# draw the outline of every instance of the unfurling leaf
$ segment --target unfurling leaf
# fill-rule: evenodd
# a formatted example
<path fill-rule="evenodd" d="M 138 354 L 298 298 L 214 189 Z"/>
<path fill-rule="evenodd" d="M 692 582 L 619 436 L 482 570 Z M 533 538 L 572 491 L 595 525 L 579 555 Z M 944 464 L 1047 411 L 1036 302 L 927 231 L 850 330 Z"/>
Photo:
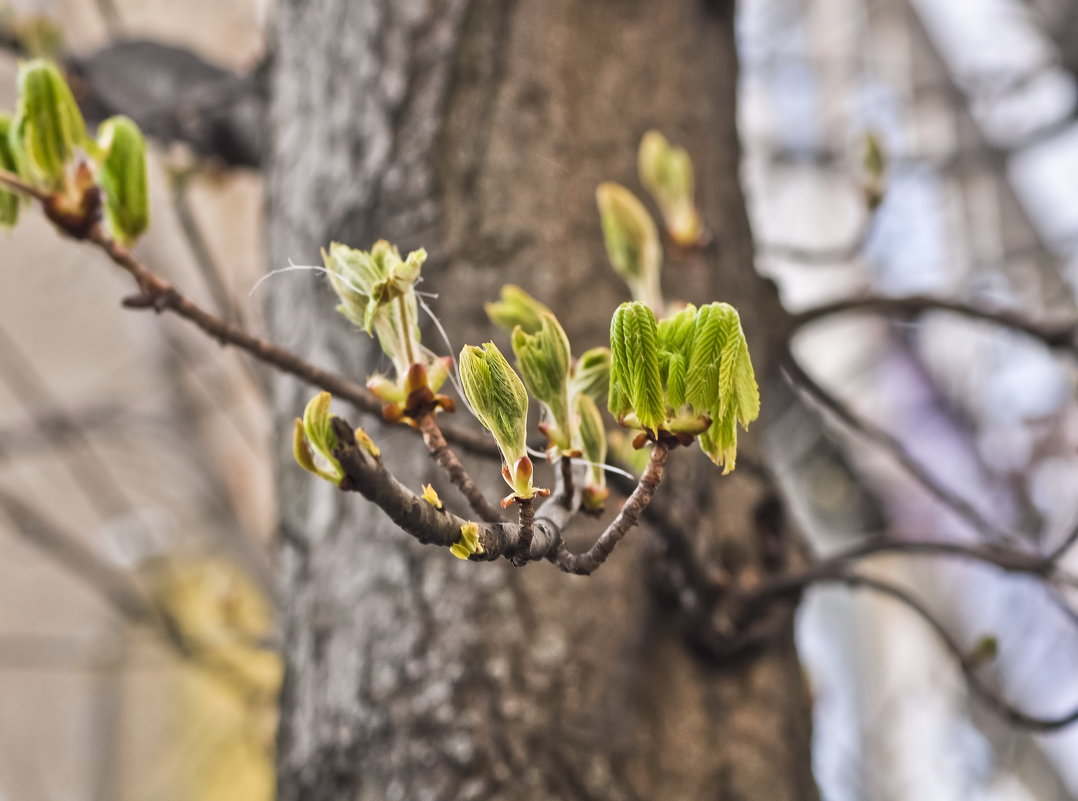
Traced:
<path fill-rule="evenodd" d="M 332 398 L 329 392 L 322 392 L 307 403 L 302 419 L 296 419 L 294 427 L 293 446 L 294 457 L 300 466 L 330 482 L 339 485 L 345 474 L 332 451 L 339 445 L 332 427 L 332 417 L 329 410 Z"/>
<path fill-rule="evenodd" d="M 589 396 L 597 403 L 605 402 L 609 392 L 609 381 L 611 361 L 611 354 L 609 349 L 604 347 L 597 347 L 584 352 L 578 359 L 572 371 L 570 390 L 571 395 L 585 394 Z"/>
<path fill-rule="evenodd" d="M 604 467 L 607 454 L 607 441 L 601 413 L 594 400 L 588 394 L 581 394 L 576 397 L 576 409 L 578 424 L 578 438 L 583 456 L 588 461 L 587 472 L 588 477 L 582 497 L 582 504 L 585 509 L 592 512 L 600 511 L 609 493 L 606 484 Z"/>
<path fill-rule="evenodd" d="M 642 203 L 625 187 L 613 182 L 604 182 L 597 188 L 596 193 L 605 245 L 611 264 L 629 287 L 634 299 L 650 306 L 654 311 L 662 312 L 662 299 L 660 281 L 662 262 L 662 247 L 654 221 Z"/>
<path fill-rule="evenodd" d="M 434 508 L 440 511 L 444 509 L 444 505 L 439 495 L 430 483 L 423 485 L 422 499 Z"/>
<path fill-rule="evenodd" d="M 569 418 L 569 401 L 568 388 L 571 359 L 569 339 L 556 319 L 551 313 L 542 313 L 539 328 L 535 333 L 527 333 L 521 326 L 517 326 L 512 333 L 511 342 L 518 368 L 530 394 L 543 404 L 545 414 L 548 418 L 547 429 L 552 444 L 564 451 L 570 450 L 571 428 Z"/>
<path fill-rule="evenodd" d="M 338 243 L 332 243 L 328 252 L 323 251 L 323 258 L 332 285 L 342 302 L 338 310 L 355 324 L 361 327 L 369 334 L 375 335 L 375 314 L 394 301 L 412 293 L 414 283 L 418 278 L 427 253 L 422 249 L 412 251 L 403 261 L 397 248 L 384 240 L 378 240 L 369 252 L 354 249 Z M 406 323 L 415 326 L 415 313 L 407 315 Z"/>
<path fill-rule="evenodd" d="M 641 302 L 624 303 L 615 311 L 611 324 L 611 349 L 612 359 L 608 402 L 611 413 L 620 419 L 631 413 L 641 427 L 655 434 L 662 428 L 666 415 L 663 391 L 661 383 L 657 325 L 654 313 Z"/>
<path fill-rule="evenodd" d="M 341 302 L 337 310 L 354 324 L 376 338 L 383 351 L 393 362 L 395 373 L 394 379 L 375 374 L 368 379 L 368 388 L 384 402 L 383 413 L 387 419 L 412 424 L 421 416 L 441 409 L 452 412 L 454 402 L 445 395 L 435 395 L 449 376 L 451 358 L 438 356 L 422 346 L 418 321 L 418 300 L 414 289 L 427 253 L 422 249 L 414 250 L 403 260 L 397 248 L 384 240 L 378 240 L 367 253 L 335 242 L 321 253 L 331 284 Z"/>
<path fill-rule="evenodd" d="M 466 560 L 473 554 L 479 554 L 483 553 L 483 549 L 479 541 L 479 528 L 477 523 L 471 522 L 467 522 L 461 526 L 461 532 L 460 537 L 457 542 L 450 546 L 450 552 L 459 559 Z"/>
<path fill-rule="evenodd" d="M 646 133 L 641 142 L 638 154 L 638 169 L 640 180 L 659 206 L 669 235 L 678 244 L 684 247 L 692 247 L 700 242 L 702 230 L 699 214 L 695 206 L 693 168 L 691 160 L 686 150 L 680 147 L 673 147 L 661 133 L 653 130 Z"/>
<path fill-rule="evenodd" d="M 493 342 L 488 342 L 481 347 L 465 346 L 459 356 L 459 372 L 465 395 L 479 421 L 494 437 L 502 454 L 505 467 L 502 474 L 518 496 L 528 498 L 534 494 L 531 482 L 531 464 L 526 452 L 526 427 L 528 408 L 528 395 L 523 383 Z"/>
<path fill-rule="evenodd" d="M 113 236 L 123 244 L 129 245 L 146 230 L 149 220 L 149 205 L 146 160 L 146 143 L 140 128 L 129 117 L 117 116 L 104 121 L 99 127 L 98 145 L 104 155 L 100 170 L 100 182 L 105 194 L 105 211 Z"/>
<path fill-rule="evenodd" d="M 18 174 L 18 164 L 8 139 L 12 119 L 10 115 L 5 113 L 0 113 L 0 169 L 13 174 Z M 17 221 L 20 202 L 20 198 L 15 194 L 0 188 L 0 227 L 12 228 Z"/>
<path fill-rule="evenodd" d="M 37 185 L 51 191 L 58 191 L 64 187 L 67 166 L 73 161 L 78 153 L 92 147 L 86 131 L 85 122 L 65 79 L 56 65 L 44 59 L 35 59 L 22 64 L 19 70 L 18 84 L 19 98 L 8 138 L 20 167 L 20 173 Z"/>
<path fill-rule="evenodd" d="M 500 301 L 486 303 L 484 308 L 491 322 L 509 334 L 519 326 L 529 335 L 540 330 L 542 314 L 552 314 L 547 307 L 516 285 L 506 285 L 502 287 Z"/>
<path fill-rule="evenodd" d="M 711 418 L 711 425 L 700 437 L 701 447 L 715 463 L 724 465 L 724 475 L 735 468 L 738 424 L 745 428 L 758 416 L 760 405 L 759 393 L 747 345 L 736 309 L 724 303 L 712 303 L 700 308 L 695 318 L 685 397 L 695 413 Z"/>

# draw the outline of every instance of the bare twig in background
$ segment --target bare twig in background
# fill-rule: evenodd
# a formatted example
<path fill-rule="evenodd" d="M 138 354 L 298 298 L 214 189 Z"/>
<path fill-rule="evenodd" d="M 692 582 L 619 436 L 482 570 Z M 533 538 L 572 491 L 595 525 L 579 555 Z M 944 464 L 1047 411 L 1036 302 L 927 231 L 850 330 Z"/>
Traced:
<path fill-rule="evenodd" d="M 911 456 L 902 444 L 894 436 L 857 414 L 832 393 L 825 389 L 804 370 L 792 354 L 788 353 L 782 365 L 795 390 L 800 392 L 829 412 L 848 428 L 874 444 L 888 454 L 919 484 L 934 497 L 952 510 L 975 530 L 986 536 L 999 540 L 1016 540 L 1017 536 L 991 522 L 967 501 L 942 484 Z"/>
<path fill-rule="evenodd" d="M 219 313 L 227 320 L 241 326 L 245 325 L 242 313 L 225 281 L 224 272 L 214 257 L 205 239 L 190 203 L 189 192 L 190 184 L 194 177 L 194 170 L 188 171 L 177 171 L 170 176 L 171 197 L 180 227 L 189 247 L 200 274 L 205 281 Z"/>
<path fill-rule="evenodd" d="M 987 322 L 1026 334 L 1054 349 L 1066 350 L 1078 355 L 1078 320 L 1036 321 L 1007 310 L 993 310 L 957 301 L 925 296 L 889 297 L 868 296 L 845 299 L 811 308 L 792 315 L 794 330 L 824 318 L 854 312 L 870 312 L 902 317 L 913 316 L 932 311 L 945 311 L 969 318 Z"/>
<path fill-rule="evenodd" d="M 3 376 L 5 385 L 33 420 L 44 414 L 58 421 L 67 435 L 60 435 L 57 428 L 41 430 L 41 434 L 49 439 L 50 444 L 65 438 L 76 445 L 83 464 L 78 465 L 63 457 L 60 462 L 76 484 L 83 488 L 86 499 L 105 520 L 127 511 L 130 505 L 121 485 L 104 459 L 98 455 L 91 440 L 75 419 L 64 410 L 60 402 L 19 347 L 0 325 L 0 372 Z"/>
<path fill-rule="evenodd" d="M 741 599 L 741 610 L 749 616 L 776 598 L 797 598 L 810 584 L 837 583 L 853 588 L 865 588 L 888 596 L 900 602 L 915 613 L 930 627 L 958 665 L 971 692 L 995 712 L 1012 724 L 1035 731 L 1046 732 L 1062 729 L 1078 721 L 1078 706 L 1057 716 L 1035 716 L 1020 710 L 989 687 L 978 671 L 979 663 L 957 641 L 926 605 L 908 591 L 892 583 L 846 570 L 843 566 L 829 564 L 821 568 L 775 579 L 745 594 Z"/>

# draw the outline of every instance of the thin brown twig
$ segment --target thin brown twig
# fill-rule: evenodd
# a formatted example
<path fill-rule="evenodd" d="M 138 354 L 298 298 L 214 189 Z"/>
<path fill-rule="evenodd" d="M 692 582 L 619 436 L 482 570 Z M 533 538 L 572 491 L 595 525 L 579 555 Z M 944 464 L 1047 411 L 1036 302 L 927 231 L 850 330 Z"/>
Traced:
<path fill-rule="evenodd" d="M 225 660 L 217 658 L 213 647 L 204 645 L 187 637 L 167 611 L 153 602 L 122 572 L 111 566 L 40 512 L 11 493 L 0 487 L 0 510 L 11 522 L 17 534 L 47 554 L 59 564 L 94 590 L 127 622 L 149 628 L 179 657 L 233 688 L 243 696 L 260 692 L 242 672 L 238 671 Z"/>
<path fill-rule="evenodd" d="M 431 457 L 446 473 L 452 482 L 464 495 L 473 511 L 485 522 L 503 522 L 504 517 L 498 509 L 489 502 L 448 444 L 435 418 L 434 413 L 427 413 L 420 416 L 416 422 Z"/>
<path fill-rule="evenodd" d="M 381 416 L 382 403 L 363 386 L 312 364 L 286 349 L 251 334 L 239 326 L 228 322 L 208 312 L 142 263 L 130 250 L 109 237 L 100 225 L 94 225 L 84 238 L 93 243 L 112 261 L 131 275 L 139 285 L 140 293 L 125 300 L 124 305 L 129 308 L 171 312 L 189 321 L 223 345 L 235 346 L 257 359 L 347 401 L 363 412 Z M 460 426 L 444 425 L 440 427 L 445 437 L 467 451 L 480 455 L 494 457 L 498 455 L 497 447 L 489 437 L 478 431 Z M 0 170 L 0 184 L 33 198 L 47 205 L 51 196 L 11 173 Z"/>
<path fill-rule="evenodd" d="M 573 555 L 562 542 L 556 557 L 556 563 L 567 572 L 586 576 L 595 571 L 607 558 L 626 533 L 637 524 L 642 513 L 649 504 L 662 477 L 669 450 L 665 443 L 654 443 L 648 464 L 635 489 L 625 502 L 613 521 L 586 552 Z"/>
<path fill-rule="evenodd" d="M 1072 319 L 1048 321 L 1037 321 L 1007 310 L 984 308 L 957 301 L 925 296 L 889 297 L 867 296 L 855 298 L 849 298 L 817 306 L 792 315 L 792 327 L 794 331 L 809 324 L 828 317 L 855 312 L 872 312 L 898 316 L 911 316 L 933 311 L 945 311 L 972 319 L 983 321 L 1026 334 L 1055 349 L 1064 349 L 1078 354 L 1078 320 Z"/>
<path fill-rule="evenodd" d="M 830 565 L 825 569 L 811 570 L 799 575 L 782 577 L 759 587 L 742 597 L 742 610 L 751 612 L 766 606 L 775 599 L 785 597 L 798 598 L 808 585 L 816 583 L 840 583 L 852 588 L 865 588 L 888 596 L 900 602 L 919 616 L 934 632 L 956 662 L 973 694 L 1009 723 L 1034 731 L 1047 732 L 1062 729 L 1078 721 L 1078 707 L 1057 716 L 1047 717 L 1035 716 L 1020 710 L 989 687 L 977 672 L 978 662 L 957 641 L 926 605 L 906 590 L 889 582 L 849 571 L 840 565 Z"/>
<path fill-rule="evenodd" d="M 519 542 L 519 551 L 523 554 L 527 554 L 530 550 L 531 543 L 533 536 L 534 514 L 533 498 L 521 498 L 515 500 L 518 507 Z M 514 564 L 521 566 L 525 564 L 525 560 L 514 560 Z"/>
<path fill-rule="evenodd" d="M 934 497 L 952 510 L 975 530 L 999 540 L 1017 540 L 1017 535 L 992 523 L 967 501 L 940 483 L 920 464 L 909 453 L 893 435 L 857 414 L 808 374 L 789 350 L 783 363 L 783 368 L 795 391 L 801 392 L 835 417 L 846 427 L 874 444 L 890 455 L 906 472 Z"/>
<path fill-rule="evenodd" d="M 568 510 L 574 495 L 574 483 L 572 458 L 568 456 L 562 456 L 559 463 L 560 469 L 560 476 L 564 492 L 562 496 L 563 502 Z"/>

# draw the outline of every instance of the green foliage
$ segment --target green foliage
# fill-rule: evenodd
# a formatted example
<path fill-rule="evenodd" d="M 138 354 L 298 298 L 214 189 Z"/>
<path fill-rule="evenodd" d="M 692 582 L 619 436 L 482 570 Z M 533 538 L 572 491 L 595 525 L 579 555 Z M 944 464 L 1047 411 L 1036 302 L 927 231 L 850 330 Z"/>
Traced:
<path fill-rule="evenodd" d="M 660 375 L 657 321 L 651 310 L 642 302 L 628 302 L 618 307 L 613 316 L 611 324 L 611 348 L 612 358 L 608 402 L 611 413 L 621 420 L 631 413 L 640 427 L 655 434 L 662 428 L 666 418 L 663 390 Z"/>
<path fill-rule="evenodd" d="M 12 173 L 18 173 L 18 165 L 14 153 L 8 140 L 12 119 L 10 114 L 0 113 L 0 169 Z M 13 193 L 0 189 L 0 227 L 13 227 L 17 221 L 20 202 L 19 197 Z"/>
<path fill-rule="evenodd" d="M 588 394 L 578 394 L 576 398 L 576 415 L 579 422 L 578 431 L 580 444 L 583 456 L 588 462 L 587 477 L 582 501 L 584 508 L 594 512 L 600 510 L 609 492 L 606 486 L 604 465 L 607 457 L 607 441 L 601 413 L 594 400 Z"/>
<path fill-rule="evenodd" d="M 613 182 L 599 184 L 596 193 L 605 245 L 611 264 L 628 286 L 634 299 L 648 305 L 654 310 L 662 311 L 660 276 L 662 265 L 662 247 L 656 226 L 643 204 L 625 187 Z"/>
<path fill-rule="evenodd" d="M 67 83 L 56 65 L 43 59 L 36 59 L 20 64 L 18 80 L 19 96 L 15 116 L 8 131 L 9 143 L 18 163 L 20 175 L 32 181 L 36 185 L 51 191 L 64 189 L 67 165 L 75 159 L 78 152 L 93 150 L 94 146 L 87 135 L 85 123 Z"/>
<path fill-rule="evenodd" d="M 725 473 L 733 469 L 736 460 L 737 424 L 746 427 L 759 413 L 759 394 L 738 313 L 726 303 L 711 303 L 698 309 L 691 305 L 657 324 L 648 309 L 639 303 L 626 303 L 615 312 L 611 327 L 612 362 L 609 399 L 610 410 L 620 421 L 643 428 L 655 437 L 662 431 L 698 437 L 702 448 L 715 463 L 725 465 Z"/>
<path fill-rule="evenodd" d="M 332 243 L 328 254 L 323 250 L 323 259 L 333 287 L 342 302 L 338 310 L 351 321 L 373 336 L 377 314 L 397 299 L 413 293 L 413 286 L 419 275 L 427 253 L 422 249 L 412 252 L 403 261 L 397 247 L 384 240 L 378 240 L 368 252 L 350 248 L 339 243 Z"/>
<path fill-rule="evenodd" d="M 669 235 L 678 245 L 690 247 L 699 243 L 702 232 L 700 218 L 695 206 L 693 168 L 691 159 L 684 148 L 673 147 L 661 133 L 653 130 L 647 132 L 641 142 L 638 154 L 638 169 L 640 180 L 659 206 Z"/>
<path fill-rule="evenodd" d="M 376 338 L 382 350 L 392 361 L 396 375 L 393 381 L 377 374 L 368 378 L 368 388 L 386 404 L 387 417 L 398 420 L 409 411 L 406 407 L 412 392 L 426 388 L 437 393 L 449 375 L 450 359 L 438 357 L 422 346 L 418 321 L 418 303 L 414 288 L 427 255 L 423 249 L 410 252 L 403 260 L 397 248 L 385 240 L 378 240 L 368 252 L 335 243 L 321 253 L 332 287 L 340 300 L 337 310 L 354 324 Z M 437 395 L 435 400 L 446 408 L 451 404 L 447 397 Z"/>
<path fill-rule="evenodd" d="M 492 323 L 509 334 L 519 327 L 529 334 L 537 332 L 541 326 L 542 314 L 553 314 L 547 307 L 518 286 L 512 285 L 504 285 L 501 291 L 500 301 L 486 303 L 484 309 Z"/>
<path fill-rule="evenodd" d="M 478 524 L 473 522 L 469 522 L 462 525 L 460 537 L 457 542 L 450 546 L 450 552 L 459 559 L 468 560 L 472 554 L 483 553 L 483 549 L 479 541 L 479 531 Z"/>
<path fill-rule="evenodd" d="M 113 236 L 123 244 L 130 244 L 145 232 L 149 222 L 149 205 L 146 160 L 146 143 L 140 128 L 126 116 L 115 116 L 103 122 L 98 130 L 98 144 L 103 154 L 99 175 L 100 184 L 105 194 L 105 211 Z"/>
<path fill-rule="evenodd" d="M 526 428 L 528 408 L 528 394 L 522 381 L 493 342 L 488 342 L 481 347 L 465 346 L 459 356 L 459 372 L 465 395 L 479 421 L 495 438 L 507 469 L 506 480 L 518 496 L 528 498 L 534 494 L 531 483 L 532 466 L 526 452 Z"/>
<path fill-rule="evenodd" d="M 567 336 L 555 317 L 547 311 L 541 315 L 539 329 L 533 333 L 526 332 L 519 324 L 512 333 L 511 342 L 518 369 L 530 394 L 542 404 L 548 421 L 546 430 L 551 442 L 562 451 L 570 450 L 571 429 L 568 388 L 571 363 L 570 344 Z"/>
<path fill-rule="evenodd" d="M 570 395 L 587 394 L 597 403 L 605 402 L 608 396 L 611 361 L 611 353 L 609 349 L 604 347 L 597 347 L 584 352 L 579 358 L 573 368 L 570 384 Z"/>
<path fill-rule="evenodd" d="M 323 391 L 313 398 L 307 405 L 302 419 L 296 419 L 294 427 L 293 444 L 293 453 L 298 464 L 305 469 L 338 486 L 345 475 L 333 453 L 333 449 L 339 444 L 332 427 L 332 417 L 330 413 L 331 394 Z"/>

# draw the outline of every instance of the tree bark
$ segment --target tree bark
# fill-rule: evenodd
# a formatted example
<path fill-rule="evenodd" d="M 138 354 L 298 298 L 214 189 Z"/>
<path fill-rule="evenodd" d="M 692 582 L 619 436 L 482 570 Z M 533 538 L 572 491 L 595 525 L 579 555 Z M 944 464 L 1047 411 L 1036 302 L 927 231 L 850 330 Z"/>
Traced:
<path fill-rule="evenodd" d="M 653 126 L 688 148 L 696 161 L 701 207 L 716 239 L 707 259 L 668 267 L 665 280 L 669 297 L 733 302 L 740 310 L 762 380 L 765 410 L 785 403 L 772 356 L 781 346 L 787 321 L 771 284 L 758 278 L 738 170 L 736 99 L 737 70 L 732 2 L 692 0 L 282 0 L 278 3 L 266 163 L 269 265 L 318 264 L 318 249 L 335 239 L 363 249 L 379 238 L 430 251 L 423 284 L 456 349 L 493 337 L 481 306 L 505 283 L 519 283 L 558 312 L 577 352 L 606 341 L 610 315 L 626 294 L 606 262 L 593 193 L 600 180 L 616 180 L 635 188 L 635 153 L 642 133 Z M 810 710 L 787 616 L 762 654 L 727 665 L 706 664 L 688 647 L 673 610 L 655 601 L 645 582 L 648 533 L 635 530 L 594 577 L 565 576 L 548 564 L 466 563 L 412 541 L 357 495 L 344 496 L 295 467 L 284 435 L 311 393 L 292 379 L 278 379 L 275 389 L 281 529 L 277 553 L 287 675 L 281 701 L 278 792 L 286 799 L 815 799 L 810 763 Z M 763 478 L 743 469 L 724 480 L 695 452 L 677 450 L 669 461 L 683 465 L 659 490 L 679 509 L 706 508 L 694 535 L 700 557 L 720 555 L 725 565 L 757 566 L 761 557 L 753 511 L 772 491 Z M 333 296 L 314 273 L 292 273 L 269 282 L 268 318 L 274 337 L 310 358 L 363 377 L 380 365 L 375 344 L 335 315 Z M 431 478 L 458 512 L 467 507 L 435 474 L 418 436 L 363 420 L 397 475 L 417 488 Z M 471 464 L 500 495 L 496 465 Z M 443 352 L 432 329 L 424 339 Z"/>

